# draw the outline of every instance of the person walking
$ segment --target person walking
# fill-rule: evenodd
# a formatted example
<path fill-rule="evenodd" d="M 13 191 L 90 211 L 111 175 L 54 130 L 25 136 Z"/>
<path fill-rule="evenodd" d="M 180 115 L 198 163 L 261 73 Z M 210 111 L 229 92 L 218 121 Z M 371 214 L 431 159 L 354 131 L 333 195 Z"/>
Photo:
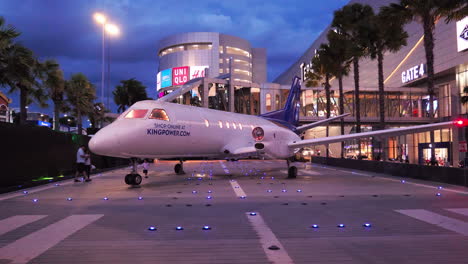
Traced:
<path fill-rule="evenodd" d="M 85 162 L 86 158 L 85 149 L 86 149 L 85 145 L 81 145 L 78 149 L 77 151 L 76 158 L 76 170 L 74 182 L 80 182 L 79 177 L 80 173 L 84 179 L 85 175 Z"/>
<path fill-rule="evenodd" d="M 145 174 L 145 178 L 148 178 L 148 172 L 149 164 L 147 159 L 144 159 L 142 166 L 143 168 L 143 173 Z"/>
<path fill-rule="evenodd" d="M 86 177 L 87 177 L 85 181 L 88 182 L 92 181 L 91 180 L 90 177 L 91 167 L 92 169 L 91 158 L 91 154 L 89 150 L 87 149 L 85 152 L 85 157 L 86 155 L 85 162 L 85 169 Z"/>

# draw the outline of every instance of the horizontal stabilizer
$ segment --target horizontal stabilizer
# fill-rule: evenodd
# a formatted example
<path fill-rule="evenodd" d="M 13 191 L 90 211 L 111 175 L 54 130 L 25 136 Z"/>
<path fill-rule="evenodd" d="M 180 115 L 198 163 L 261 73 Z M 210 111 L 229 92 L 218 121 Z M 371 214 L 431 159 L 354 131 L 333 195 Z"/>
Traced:
<path fill-rule="evenodd" d="M 351 115 L 348 113 L 333 117 L 323 120 L 319 121 L 309 124 L 297 127 L 296 128 L 296 132 L 299 133 L 309 129 L 324 125 L 335 120 L 340 119 L 349 115 Z"/>
<path fill-rule="evenodd" d="M 408 127 L 389 129 L 381 130 L 359 133 L 344 135 L 335 136 L 313 139 L 309 139 L 296 142 L 296 141 L 290 143 L 287 145 L 291 148 L 300 148 L 308 146 L 321 145 L 333 143 L 361 138 L 374 137 L 387 137 L 398 136 L 408 134 L 424 132 L 433 130 L 438 129 L 454 127 L 454 121 L 447 121 L 449 122 L 444 122 L 421 125 Z"/>

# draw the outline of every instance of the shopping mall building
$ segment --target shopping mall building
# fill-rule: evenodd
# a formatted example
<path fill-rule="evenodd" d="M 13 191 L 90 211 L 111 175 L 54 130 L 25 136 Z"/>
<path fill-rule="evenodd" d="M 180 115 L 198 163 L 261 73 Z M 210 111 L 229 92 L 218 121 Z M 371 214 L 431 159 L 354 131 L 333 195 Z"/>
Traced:
<path fill-rule="evenodd" d="M 217 33 L 187 33 L 171 36 L 161 41 L 159 52 L 158 89 L 162 94 L 167 90 L 172 90 L 181 85 L 180 79 L 174 80 L 182 75 L 182 82 L 198 76 L 198 67 L 208 68 L 207 75 L 195 85 L 191 92 L 180 98 L 180 102 L 223 110 L 249 114 L 258 114 L 278 109 L 284 105 L 293 76 L 303 77 L 310 67 L 310 62 L 320 45 L 326 41 L 327 27 L 297 61 L 271 83 L 266 83 L 266 50 L 252 48 L 248 41 L 235 37 Z M 434 34 L 435 43 L 434 57 L 436 97 L 434 104 L 436 115 L 434 119 L 429 118 L 429 99 L 426 82 L 427 74 L 422 25 L 416 22 L 404 26 L 409 36 L 406 46 L 397 52 L 384 54 L 385 104 L 387 128 L 408 126 L 449 120 L 459 116 L 467 116 L 467 106 L 460 103 L 464 87 L 468 86 L 468 17 L 460 21 L 447 24 L 441 18 L 437 23 Z M 465 158 L 466 149 L 465 132 L 462 128 L 435 130 L 435 144 L 431 146 L 428 132 L 390 138 L 386 139 L 385 156 L 391 159 L 407 160 L 412 163 L 424 164 L 429 157 L 431 147 L 436 148 L 436 157 L 441 164 L 450 163 L 455 165 Z M 377 62 L 363 58 L 360 62 L 360 95 L 362 131 L 376 129 L 379 121 L 377 74 Z M 323 87 L 303 87 L 302 100 L 301 123 L 307 123 L 319 120 L 324 118 L 326 101 Z M 345 119 L 346 126 L 345 133 L 353 133 L 355 129 L 355 115 L 353 103 L 354 93 L 354 79 L 351 68 L 350 75 L 343 80 L 345 95 L 345 111 L 352 114 Z M 364 139 L 358 145 L 356 141 L 346 142 L 344 152 L 347 157 L 354 157 L 359 151 L 370 159 L 381 156 L 372 139 Z M 338 85 L 335 79 L 332 83 L 332 116 L 338 115 Z M 377 12 L 379 7 L 396 1 L 382 0 L 360 0 L 355 2 L 372 5 Z M 306 132 L 305 138 L 325 137 L 325 127 L 320 127 Z M 341 152 L 341 144 L 330 144 L 331 156 L 339 157 Z M 330 125 L 330 135 L 339 135 L 340 131 L 338 122 Z M 314 149 L 325 154 L 323 146 Z M 232 71 L 232 82 L 225 76 Z"/>

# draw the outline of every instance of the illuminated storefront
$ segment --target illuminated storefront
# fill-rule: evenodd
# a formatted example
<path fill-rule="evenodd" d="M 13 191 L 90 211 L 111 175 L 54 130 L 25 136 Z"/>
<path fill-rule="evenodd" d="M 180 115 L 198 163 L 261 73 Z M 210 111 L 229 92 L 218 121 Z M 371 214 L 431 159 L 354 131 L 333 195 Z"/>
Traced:
<path fill-rule="evenodd" d="M 427 67 L 423 42 L 424 39 L 422 25 L 417 21 L 407 24 L 405 29 L 409 35 L 406 46 L 394 53 L 388 52 L 384 54 L 385 114 L 386 128 L 401 127 L 451 120 L 460 116 L 468 117 L 468 106 L 460 103 L 461 96 L 468 96 L 463 90 L 468 86 L 468 18 L 446 24 L 442 17 L 437 23 L 434 32 L 434 84 L 435 88 L 434 103 L 435 117 L 430 118 L 430 103 L 427 88 Z M 464 145 L 466 141 L 466 129 L 455 128 L 434 131 L 435 141 L 431 145 L 429 132 L 384 139 L 363 139 L 359 141 L 345 142 L 343 152 L 345 157 L 354 158 L 359 154 L 369 159 L 382 159 L 395 161 L 426 164 L 431 148 L 435 149 L 436 159 L 440 165 L 452 164 L 456 166 L 460 160 L 464 160 L 466 155 Z M 377 81 L 377 62 L 368 58 L 362 58 L 360 62 L 360 116 L 362 127 L 361 131 L 376 130 L 379 126 L 379 101 Z M 326 115 L 326 101 L 324 87 L 312 87 L 305 90 L 302 95 L 301 122 L 306 123 L 323 119 Z M 308 50 L 286 71 L 275 79 L 274 83 L 287 84 L 294 75 L 303 77 L 311 67 L 310 63 L 320 45 L 326 42 L 326 35 L 330 29 L 328 26 L 312 44 Z M 345 119 L 345 134 L 354 133 L 356 118 L 354 106 L 354 78 L 352 68 L 349 75 L 343 79 L 344 97 L 344 112 L 352 114 Z M 331 116 L 339 115 L 338 81 L 335 79 L 331 81 Z M 370 5 L 376 10 L 390 2 L 383 0 L 358 0 L 353 2 Z M 306 133 L 305 138 L 325 136 L 325 126 Z M 342 151 L 340 143 L 329 145 L 331 156 L 339 157 Z M 334 122 L 329 128 L 331 136 L 341 135 L 340 122 Z M 325 154 L 325 146 L 320 146 L 320 152 Z"/>

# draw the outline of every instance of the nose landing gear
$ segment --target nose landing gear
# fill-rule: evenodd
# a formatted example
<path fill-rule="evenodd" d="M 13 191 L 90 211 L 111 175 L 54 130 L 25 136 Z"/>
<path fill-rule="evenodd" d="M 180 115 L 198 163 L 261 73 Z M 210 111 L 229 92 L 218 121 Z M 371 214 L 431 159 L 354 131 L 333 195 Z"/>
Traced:
<path fill-rule="evenodd" d="M 125 177 L 125 183 L 129 185 L 140 185 L 142 181 L 142 177 L 138 174 L 127 174 Z"/>
<path fill-rule="evenodd" d="M 131 173 L 126 175 L 125 178 L 125 183 L 129 185 L 135 186 L 140 185 L 142 181 L 142 177 L 138 174 L 137 170 L 138 160 L 137 158 L 131 158 L 132 166 L 132 171 Z"/>

